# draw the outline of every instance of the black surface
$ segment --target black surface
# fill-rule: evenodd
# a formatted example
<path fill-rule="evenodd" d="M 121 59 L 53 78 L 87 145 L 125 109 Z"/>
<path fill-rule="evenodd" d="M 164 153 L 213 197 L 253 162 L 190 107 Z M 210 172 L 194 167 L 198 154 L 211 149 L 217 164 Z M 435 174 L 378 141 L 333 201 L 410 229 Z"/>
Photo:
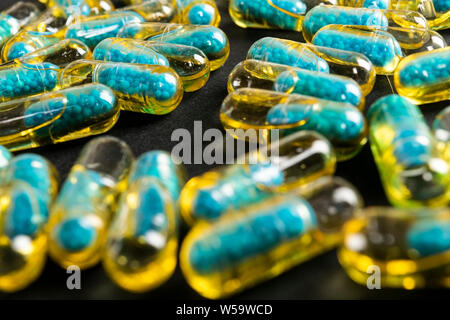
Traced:
<path fill-rule="evenodd" d="M 170 151 L 178 142 L 171 142 L 171 133 L 178 128 L 186 128 L 192 132 L 195 120 L 202 120 L 203 130 L 210 128 L 222 128 L 219 119 L 219 108 L 226 94 L 226 80 L 229 73 L 236 64 L 245 58 L 247 51 L 253 42 L 264 36 L 270 36 L 302 41 L 301 34 L 293 32 L 247 29 L 242 29 L 233 24 L 226 9 L 228 3 L 224 0 L 219 0 L 222 17 L 221 27 L 229 37 L 231 45 L 231 54 L 225 65 L 213 73 L 207 85 L 197 92 L 186 94 L 180 106 L 169 115 L 157 116 L 127 112 L 122 112 L 119 121 L 109 134 L 121 138 L 129 144 L 136 156 L 146 151 L 160 149 Z M 450 291 L 440 290 L 421 290 L 412 292 L 399 290 L 369 290 L 352 282 L 340 267 L 337 261 L 335 252 L 332 251 L 296 267 L 275 279 L 262 284 L 235 297 L 239 299 L 359 299 L 363 298 L 376 299 L 423 297 L 450 297 Z M 187 285 L 178 269 L 172 278 L 158 289 L 144 294 L 131 294 L 119 288 L 109 280 L 100 265 L 82 272 L 82 289 L 70 291 L 66 287 L 67 273 L 49 259 L 45 269 L 39 279 L 25 290 L 12 294 L 0 293 L 0 299 L 32 299 L 36 298 L 53 299 L 195 299 L 202 298 Z M 360 154 L 351 160 L 338 164 L 337 174 L 352 182 L 360 191 L 367 205 L 386 205 L 387 203 L 369 147 L 366 145 Z M 65 179 L 80 150 L 92 138 L 88 138 L 31 150 L 46 157 L 55 164 L 61 175 L 61 182 Z M 367 98 L 367 107 L 378 97 L 392 92 L 385 77 L 380 77 L 373 91 Z M 449 103 L 445 102 L 423 106 L 422 110 L 430 124 L 434 116 Z M 187 165 L 189 177 L 197 175 L 212 167 L 205 165 Z M 14 3 L 14 0 L 0 0 L 0 10 Z M 450 42 L 450 32 L 444 32 L 446 39 Z"/>

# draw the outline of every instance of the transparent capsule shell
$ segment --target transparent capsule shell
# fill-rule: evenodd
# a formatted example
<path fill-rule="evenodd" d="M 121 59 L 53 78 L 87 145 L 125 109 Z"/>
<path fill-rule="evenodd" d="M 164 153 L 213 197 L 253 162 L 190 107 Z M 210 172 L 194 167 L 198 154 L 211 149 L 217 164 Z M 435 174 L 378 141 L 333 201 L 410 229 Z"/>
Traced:
<path fill-rule="evenodd" d="M 450 7 L 448 1 L 444 0 L 391 0 L 391 9 L 406 10 L 417 11 L 423 15 L 428 21 L 429 27 L 435 30 L 449 29 L 450 25 Z"/>
<path fill-rule="evenodd" d="M 150 22 L 169 22 L 173 21 L 176 17 L 177 9 L 173 1 L 163 0 L 145 0 L 143 2 L 126 6 L 116 10 L 116 12 L 129 11 L 135 12 L 144 18 L 145 21 Z"/>
<path fill-rule="evenodd" d="M 3 46 L 2 51 L 2 58 L 3 62 L 6 62 L 15 59 L 19 58 L 25 55 L 33 52 L 37 50 L 56 43 L 60 41 L 61 37 L 49 32 L 40 32 L 23 30 L 17 34 L 7 41 L 7 43 Z"/>
<path fill-rule="evenodd" d="M 267 200 L 234 212 L 210 224 L 203 222 L 193 226 L 183 242 L 180 254 L 180 266 L 190 286 L 203 296 L 212 299 L 224 298 L 276 276 L 301 263 L 329 250 L 341 242 L 342 236 L 340 232 L 345 222 L 352 218 L 356 210 L 362 207 L 362 200 L 357 190 L 343 179 L 327 177 L 318 180 L 310 185 L 283 195 L 277 195 Z"/>
<path fill-rule="evenodd" d="M 388 9 L 390 8 L 391 0 L 338 0 L 338 5 L 340 6 L 361 7 L 363 8 Z"/>
<path fill-rule="evenodd" d="M 266 37 L 260 39 L 253 43 L 247 54 L 247 59 L 251 59 L 287 65 L 309 70 L 335 74 L 351 78 L 357 82 L 365 95 L 369 94 L 374 86 L 376 74 L 374 67 L 368 58 L 363 55 L 356 52 L 348 51 L 302 43 L 278 38 Z"/>
<path fill-rule="evenodd" d="M 224 215 L 231 210 L 236 210 L 270 197 L 275 192 L 284 192 L 314 180 L 319 177 L 334 174 L 336 158 L 329 142 L 320 134 L 310 131 L 302 131 L 290 135 L 277 141 L 271 141 L 270 145 L 248 154 L 246 158 L 232 165 L 209 171 L 188 181 L 181 193 L 179 201 L 181 214 L 185 221 L 191 224 L 198 220 L 212 221 Z"/>
<path fill-rule="evenodd" d="M 50 8 L 55 6 L 59 6 L 63 8 L 69 15 L 78 16 L 92 16 L 102 14 L 113 11 L 115 8 L 114 4 L 109 0 L 38 0 L 46 4 L 47 7 Z"/>
<path fill-rule="evenodd" d="M 210 66 L 211 70 L 215 70 L 222 66 L 228 58 L 230 49 L 229 45 L 229 41 L 225 33 L 220 29 L 213 26 L 191 25 L 186 25 L 171 23 L 132 23 L 123 27 L 117 37 L 139 39 L 156 41 L 157 42 L 172 43 L 196 47 L 202 51 L 208 58 L 210 62 Z"/>
<path fill-rule="evenodd" d="M 120 110 L 113 92 L 110 88 L 100 84 L 88 84 L 41 95 L 8 101 L 0 104 L 0 143 L 13 151 L 39 147 L 45 145 L 58 143 L 81 138 L 106 132 L 117 122 Z"/>
<path fill-rule="evenodd" d="M 257 89 L 243 88 L 229 94 L 225 99 L 220 110 L 220 119 L 225 129 L 237 130 L 241 129 L 245 131 L 249 129 L 264 131 L 264 135 L 258 134 L 259 141 L 263 137 L 261 142 L 270 142 L 271 130 L 278 130 L 282 137 L 298 131 L 309 130 L 318 132 L 328 139 L 333 146 L 338 161 L 346 160 L 356 155 L 366 142 L 366 123 L 363 114 L 356 108 L 350 104 L 330 101 L 302 95 L 282 93 Z M 235 137 L 239 139 L 237 134 Z"/>
<path fill-rule="evenodd" d="M 180 23 L 184 24 L 205 25 L 210 25 L 218 27 L 221 21 L 221 17 L 218 9 L 215 0 L 177 0 L 177 6 L 179 11 L 178 15 L 179 15 L 178 19 Z"/>
<path fill-rule="evenodd" d="M 103 136 L 92 140 L 83 148 L 79 157 L 70 172 L 52 208 L 49 226 L 49 254 L 57 263 L 66 268 L 71 265 L 76 265 L 83 269 L 93 266 L 100 260 L 106 240 L 106 234 L 112 214 L 117 210 L 118 195 L 125 190 L 127 180 L 133 160 L 133 155 L 128 145 L 119 139 L 107 136 Z"/>
<path fill-rule="evenodd" d="M 209 78 L 210 74 L 210 64 L 208 59 L 202 51 L 194 47 L 176 44 L 125 38 L 109 38 L 100 42 L 95 49 L 93 55 L 95 60 L 158 65 L 169 66 L 176 71 L 183 81 L 183 85 L 184 91 L 189 92 L 196 91 L 205 85 Z"/>
<path fill-rule="evenodd" d="M 45 11 L 36 19 L 31 23 L 25 26 L 24 29 L 28 31 L 33 31 L 42 33 L 53 34 L 59 38 L 63 38 L 66 30 L 67 26 L 74 22 L 77 16 L 70 15 L 63 7 L 58 6 L 54 6 L 50 7 Z"/>
<path fill-rule="evenodd" d="M 78 60 L 68 65 L 63 71 L 61 75 L 61 86 L 64 88 L 80 84 L 96 82 L 106 85 L 113 90 L 117 98 L 119 106 L 125 110 L 136 112 L 155 114 L 165 114 L 174 110 L 181 102 L 183 95 L 182 81 L 174 70 L 165 66 L 124 63 L 108 62 L 93 60 Z"/>

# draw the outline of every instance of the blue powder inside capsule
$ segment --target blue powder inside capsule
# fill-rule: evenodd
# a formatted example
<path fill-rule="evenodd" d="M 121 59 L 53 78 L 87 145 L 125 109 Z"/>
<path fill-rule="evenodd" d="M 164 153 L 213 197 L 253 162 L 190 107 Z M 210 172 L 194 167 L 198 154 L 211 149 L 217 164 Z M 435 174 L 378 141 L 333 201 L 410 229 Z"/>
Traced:
<path fill-rule="evenodd" d="M 198 4 L 191 7 L 188 13 L 188 20 L 190 24 L 199 25 L 208 25 L 213 23 L 216 15 L 216 9 L 212 6 L 208 4 Z"/>
<path fill-rule="evenodd" d="M 412 226 L 407 235 L 407 241 L 408 247 L 417 251 L 421 257 L 424 257 L 445 252 L 450 249 L 450 223 L 447 221 L 441 221 L 438 220 L 434 221 L 418 221 Z"/>

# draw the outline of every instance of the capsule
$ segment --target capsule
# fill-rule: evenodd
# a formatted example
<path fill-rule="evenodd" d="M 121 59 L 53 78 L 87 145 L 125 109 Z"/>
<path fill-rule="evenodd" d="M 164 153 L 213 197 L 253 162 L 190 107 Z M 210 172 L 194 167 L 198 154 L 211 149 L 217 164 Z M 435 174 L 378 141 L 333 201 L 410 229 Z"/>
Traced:
<path fill-rule="evenodd" d="M 56 6 L 62 7 L 68 14 L 72 15 L 83 16 L 98 15 L 104 13 L 113 11 L 115 8 L 113 4 L 110 0 L 38 0 L 41 2 L 45 3 L 49 9 L 50 8 Z"/>
<path fill-rule="evenodd" d="M 145 21 L 150 22 L 171 22 L 176 18 L 176 14 L 177 10 L 175 5 L 173 1 L 165 0 L 146 0 L 141 3 L 126 6 L 116 10 L 117 13 L 124 11 L 131 11 L 135 12 L 144 18 Z"/>
<path fill-rule="evenodd" d="M 427 287 L 449 287 L 448 276 L 448 255 L 450 247 L 449 233 L 450 229 L 450 214 L 449 209 L 408 209 L 385 207 L 370 207 L 365 209 L 356 217 L 347 223 L 343 229 L 344 235 L 343 245 L 338 251 L 339 262 L 354 281 L 365 286 L 373 281 L 373 266 L 377 266 L 379 271 L 379 283 L 382 288 L 390 287 L 410 290 Z"/>
<path fill-rule="evenodd" d="M 2 224 L 0 232 L 0 291 L 13 292 L 24 288 L 38 278 L 45 264 L 47 249 L 47 239 L 46 228 L 48 220 L 48 213 L 50 205 L 56 195 L 58 178 L 56 170 L 50 163 L 40 156 L 32 154 L 23 154 L 11 160 L 11 165 L 9 169 L 9 181 L 2 185 L 0 214 L 2 218 Z"/>
<path fill-rule="evenodd" d="M 78 60 L 68 65 L 63 71 L 61 75 L 61 84 L 64 88 L 85 83 L 96 82 L 106 85 L 113 90 L 117 98 L 119 106 L 125 110 L 136 112 L 155 114 L 165 114 L 170 112 L 176 108 L 181 102 L 183 94 L 182 81 L 174 70 L 166 66 L 148 65 L 125 63 L 105 62 L 94 60 Z"/>
<path fill-rule="evenodd" d="M 2 49 L 2 58 L 4 62 L 6 62 L 18 58 L 35 51 L 56 43 L 62 39 L 56 35 L 49 32 L 40 32 L 23 30 L 6 42 Z"/>
<path fill-rule="evenodd" d="M 106 234 L 112 214 L 116 212 L 118 195 L 125 190 L 127 178 L 133 161 L 132 152 L 126 143 L 114 137 L 104 136 L 91 140 L 83 149 L 79 157 L 70 172 L 51 210 L 51 216 L 49 224 L 49 254 L 57 263 L 66 268 L 71 265 L 76 265 L 83 269 L 95 265 L 100 259 L 106 240 Z"/>
<path fill-rule="evenodd" d="M 208 58 L 210 62 L 210 66 L 211 70 L 216 70 L 224 64 L 229 55 L 229 42 L 225 33 L 220 29 L 212 26 L 190 25 L 185 25 L 170 23 L 135 23 L 128 24 L 122 28 L 117 37 L 150 40 L 158 42 L 171 43 L 196 47 L 202 51 Z"/>
<path fill-rule="evenodd" d="M 127 290 L 137 292 L 147 291 L 158 286 L 164 282 L 173 274 L 176 265 L 178 244 L 177 235 L 177 224 L 175 203 L 181 188 L 177 165 L 171 160 L 170 155 L 164 152 L 153 151 L 145 154 L 138 158 L 130 174 L 129 185 L 125 192 L 121 197 L 117 211 L 107 235 L 107 241 L 103 259 L 103 264 L 107 273 L 118 285 Z"/>
<path fill-rule="evenodd" d="M 101 84 L 87 84 L 82 86 L 70 88 L 51 93 L 13 100 L 0 104 L 0 143 L 13 151 L 31 148 L 68 141 L 102 133 L 108 131 L 117 121 L 120 110 L 116 102 L 115 96 L 111 89 Z"/>
<path fill-rule="evenodd" d="M 247 54 L 247 59 L 252 59 L 282 64 L 309 70 L 335 74 L 345 76 L 353 79 L 360 85 L 361 89 L 365 95 L 369 94 L 374 86 L 376 74 L 374 67 L 368 58 L 361 54 L 355 52 L 317 46 L 310 44 L 301 43 L 289 40 L 269 37 L 265 37 L 258 40 L 251 46 Z"/>
<path fill-rule="evenodd" d="M 450 100 L 450 47 L 414 54 L 407 57 L 401 61 L 394 75 L 394 84 L 396 89 L 399 94 L 406 97 L 416 103 L 421 104 L 447 100 Z"/>
<path fill-rule="evenodd" d="M 180 23 L 185 24 L 204 25 L 208 25 L 219 26 L 221 19 L 221 17 L 218 9 L 215 0 L 177 0 L 177 6 L 179 10 L 179 17 Z"/>
<path fill-rule="evenodd" d="M 193 224 L 197 220 L 212 221 L 224 215 L 227 211 L 239 209 L 267 198 L 276 192 L 283 192 L 316 179 L 322 176 L 334 174 L 336 158 L 329 142 L 320 134 L 309 131 L 301 131 L 288 136 L 278 141 L 271 141 L 271 145 L 248 155 L 250 160 L 207 172 L 188 181 L 181 193 L 179 202 L 181 214 L 187 223 Z"/>
<path fill-rule="evenodd" d="M 405 98 L 397 95 L 390 95 L 377 100 L 369 109 L 368 116 L 370 127 L 370 139 L 372 152 L 380 174 L 384 189 L 391 203 L 396 206 L 414 207 L 423 206 L 432 206 L 437 207 L 447 205 L 450 185 L 449 161 L 444 156 L 434 138 L 419 109 Z"/>
<path fill-rule="evenodd" d="M 144 21 L 144 19 L 137 13 L 130 11 L 125 11 L 123 12 L 119 12 L 112 14 L 107 14 L 84 18 L 78 22 L 70 25 L 67 29 L 65 36 L 67 38 L 77 39 L 85 43 L 92 51 L 98 43 L 107 38 L 116 37 L 120 29 L 127 24 Z"/>
<path fill-rule="evenodd" d="M 202 51 L 194 47 L 176 44 L 123 38 L 108 38 L 99 43 L 95 49 L 93 55 L 96 60 L 157 65 L 169 66 L 176 71 L 182 80 L 184 91 L 189 92 L 198 90 L 205 85 L 209 78 L 210 74 L 210 64 L 208 59 Z"/>
<path fill-rule="evenodd" d="M 428 21 L 419 13 L 414 11 L 396 10 L 386 10 L 363 8 L 357 8 L 338 6 L 332 6 L 325 5 L 312 8 L 306 15 L 303 21 L 303 26 L 302 30 L 303 36 L 306 41 L 310 42 L 316 33 L 322 28 L 329 25 L 350 25 L 357 26 L 374 27 L 381 30 L 385 29 L 389 26 L 394 27 L 416 27 L 424 29 L 428 29 Z"/>
<path fill-rule="evenodd" d="M 388 32 L 380 30 L 368 30 L 346 26 L 330 25 L 323 28 L 315 34 L 312 43 L 316 45 L 346 50 L 352 50 L 361 53 L 368 57 L 374 66 L 377 74 L 383 74 L 388 75 L 393 73 L 399 62 L 403 57 L 403 53 L 399 44 L 395 38 Z"/>
<path fill-rule="evenodd" d="M 38 8 L 35 4 L 28 2 L 19 1 L 9 8 L 5 10 L 0 13 L 0 47 L 10 38 L 17 33 L 25 25 L 36 19 L 40 12 Z"/>
<path fill-rule="evenodd" d="M 428 21 L 430 28 L 437 30 L 446 29 L 450 27 L 450 3 L 446 0 L 391 0 L 391 6 L 393 9 L 404 10 L 408 10 L 417 11 L 423 15 Z"/>
<path fill-rule="evenodd" d="M 348 103 L 360 109 L 364 109 L 364 96 L 358 84 L 351 78 L 298 68 L 267 62 L 255 60 L 245 60 L 238 64 L 229 75 L 227 86 L 229 92 L 242 88 L 254 88 L 278 91 L 279 92 L 294 93 L 306 95 L 332 101 Z"/>
<path fill-rule="evenodd" d="M 58 77 L 60 70 L 60 68 L 52 63 L 46 62 L 34 64 L 18 61 L 14 62 L 12 61 L 9 63 L 0 65 L 0 102 L 4 102 L 13 99 L 54 90 L 58 88 Z"/>
<path fill-rule="evenodd" d="M 52 6 L 45 11 L 36 19 L 31 23 L 23 27 L 25 30 L 38 32 L 46 34 L 51 34 L 61 39 L 63 38 L 67 28 L 67 26 L 76 21 L 77 16 L 71 15 L 62 7 L 57 6 Z"/>
<path fill-rule="evenodd" d="M 345 222 L 352 218 L 356 210 L 362 206 L 362 200 L 357 190 L 344 179 L 325 177 L 308 186 L 282 195 L 278 195 L 254 205 L 232 213 L 210 224 L 202 222 L 192 228 L 183 242 L 180 254 L 180 265 L 184 275 L 190 286 L 203 296 L 212 299 L 217 299 L 229 296 L 269 279 L 273 278 L 297 265 L 331 249 L 340 243 L 342 239 L 341 231 Z"/>
<path fill-rule="evenodd" d="M 374 9 L 389 9 L 390 7 L 391 0 L 339 0 L 338 3 L 339 6 L 345 6 L 358 7 Z"/>
<path fill-rule="evenodd" d="M 444 158 L 449 159 L 450 157 L 450 105 L 437 114 L 432 124 L 433 134 L 438 142 L 438 146 L 442 153 Z"/>

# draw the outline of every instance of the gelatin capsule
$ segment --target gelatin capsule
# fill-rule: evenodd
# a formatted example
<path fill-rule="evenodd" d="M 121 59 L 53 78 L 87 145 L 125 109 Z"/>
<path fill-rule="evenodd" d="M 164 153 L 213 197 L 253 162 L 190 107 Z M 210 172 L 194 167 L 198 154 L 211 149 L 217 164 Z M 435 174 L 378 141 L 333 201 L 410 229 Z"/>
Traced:
<path fill-rule="evenodd" d="M 113 4 L 110 0 L 38 0 L 46 4 L 48 8 L 59 6 L 63 8 L 67 13 L 71 15 L 84 16 L 97 15 L 113 11 L 115 8 Z"/>
<path fill-rule="evenodd" d="M 391 203 L 396 206 L 433 206 L 437 207 L 447 205 L 450 185 L 450 179 L 449 162 L 440 150 L 418 107 L 410 103 L 407 99 L 397 95 L 390 95 L 377 100 L 370 108 L 368 113 L 371 148 L 375 159 L 386 194 Z"/>
<path fill-rule="evenodd" d="M 177 235 L 176 200 L 181 187 L 179 180 L 177 165 L 171 160 L 170 154 L 158 151 L 151 151 L 138 158 L 130 174 L 129 184 L 127 189 L 121 197 L 118 208 L 108 232 L 106 246 L 103 258 L 103 264 L 107 273 L 118 285 L 127 290 L 138 292 L 146 291 L 156 287 L 163 283 L 173 274 L 176 265 L 178 244 Z M 170 187 L 171 191 L 165 187 Z"/>
<path fill-rule="evenodd" d="M 222 66 L 228 57 L 230 48 L 228 39 L 225 33 L 220 29 L 212 26 L 190 25 L 185 25 L 170 23 L 135 23 L 128 24 L 122 28 L 117 37 L 141 39 L 167 43 L 172 43 L 196 47 L 202 51 L 208 58 L 210 62 L 210 66 L 211 70 L 215 70 Z"/>
<path fill-rule="evenodd" d="M 278 195 L 242 210 L 234 212 L 210 224 L 203 222 L 194 226 L 183 241 L 180 254 L 180 265 L 184 275 L 190 286 L 203 296 L 212 299 L 224 298 L 269 279 L 273 278 L 299 264 L 331 249 L 342 241 L 341 231 L 344 223 L 353 217 L 356 210 L 362 207 L 362 200 L 357 190 L 342 178 L 323 177 L 311 185 L 284 195 Z"/>
<path fill-rule="evenodd" d="M 66 38 L 78 39 L 86 44 L 92 51 L 98 43 L 104 39 L 117 36 L 120 29 L 124 26 L 131 23 L 144 21 L 144 19 L 137 13 L 130 11 L 113 13 L 90 17 L 86 17 L 76 23 L 70 25 L 67 29 L 66 34 Z"/>
<path fill-rule="evenodd" d="M 208 25 L 219 26 L 221 19 L 221 17 L 218 9 L 215 0 L 177 0 L 177 6 L 179 10 L 179 17 L 180 23 L 185 24 L 204 25 Z"/>
<path fill-rule="evenodd" d="M 384 29 L 389 26 L 394 27 L 418 27 L 424 29 L 428 28 L 427 20 L 419 13 L 414 11 L 396 10 L 386 10 L 363 8 L 357 8 L 338 6 L 331 6 L 325 5 L 323 6 L 316 6 L 307 13 L 303 21 L 303 27 L 302 32 L 305 40 L 311 42 L 315 34 L 322 28 L 329 25 L 347 25 L 373 27 L 380 29 Z"/>
<path fill-rule="evenodd" d="M 118 194 L 126 189 L 126 182 L 133 160 L 132 152 L 126 143 L 114 137 L 104 136 L 91 140 L 83 149 L 79 157 L 70 172 L 51 210 L 51 216 L 49 224 L 49 253 L 54 260 L 63 267 L 67 267 L 71 265 L 76 265 L 83 269 L 94 265 L 100 260 L 106 239 L 106 233 L 109 226 L 112 213 L 116 211 Z"/>
<path fill-rule="evenodd" d="M 355 52 L 317 46 L 279 38 L 265 37 L 255 42 L 250 48 L 247 54 L 247 59 L 252 59 L 282 64 L 309 70 L 335 74 L 349 77 L 356 81 L 365 95 L 369 94 L 374 86 L 376 74 L 373 66 L 369 59 L 363 55 Z"/>
<path fill-rule="evenodd" d="M 366 126 L 364 115 L 356 108 L 350 104 L 319 99 L 312 97 L 257 89 L 243 88 L 231 93 L 225 98 L 220 111 L 220 119 L 225 129 L 246 129 L 265 130 L 265 135 L 259 135 L 259 142 L 270 142 L 270 130 L 280 130 L 280 135 L 284 136 L 298 131 L 309 130 L 318 132 L 328 139 L 332 143 L 338 161 L 346 160 L 357 154 L 366 142 Z"/>
<path fill-rule="evenodd" d="M 50 205 L 56 195 L 58 178 L 56 170 L 50 163 L 39 155 L 31 154 L 24 154 L 12 159 L 8 172 L 8 181 L 2 181 L 0 216 L 2 216 L 2 225 L 0 233 L 0 290 L 10 292 L 25 288 L 39 276 L 45 264 L 47 248 L 46 226 L 48 221 L 48 213 Z"/>
<path fill-rule="evenodd" d="M 77 17 L 69 14 L 63 7 L 57 6 L 52 6 L 54 7 L 49 7 L 46 11 L 31 23 L 25 26 L 24 29 L 28 31 L 33 31 L 47 34 L 51 34 L 61 39 L 64 38 L 67 26 L 74 22 Z"/>
<path fill-rule="evenodd" d="M 37 6 L 29 2 L 18 1 L 18 2 L 9 8 L 5 10 L 0 13 L 0 47 L 10 38 L 14 35 L 19 32 L 20 28 L 34 20 L 39 15 L 39 10 Z"/>
<path fill-rule="evenodd" d="M 17 61 L 10 61 L 12 62 L 0 65 L 0 102 L 4 102 L 13 99 L 54 90 L 58 88 L 58 78 L 60 70 L 56 65 L 48 62 L 33 64 Z"/>
<path fill-rule="evenodd" d="M 271 145 L 262 149 L 258 152 L 248 155 L 255 156 L 259 159 L 250 159 L 243 164 L 239 163 L 210 171 L 189 180 L 182 190 L 180 197 L 180 210 L 185 221 L 191 224 L 197 220 L 204 220 L 211 221 L 223 216 L 228 210 L 239 209 L 269 197 L 275 192 L 285 191 L 314 180 L 322 176 L 334 174 L 336 159 L 330 143 L 321 135 L 315 132 L 307 131 L 301 131 L 288 136 L 276 142 L 272 141 Z"/>
<path fill-rule="evenodd" d="M 174 110 L 181 102 L 183 95 L 182 81 L 174 70 L 165 66 L 124 63 L 108 62 L 93 60 L 78 60 L 68 65 L 63 71 L 60 78 L 62 87 L 67 87 L 86 83 L 97 82 L 108 86 L 113 90 L 117 98 L 119 106 L 125 110 L 137 112 L 156 114 L 165 114 Z"/>
<path fill-rule="evenodd" d="M 227 87 L 229 92 L 242 88 L 253 88 L 271 90 L 281 92 L 302 94 L 327 100 L 348 103 L 362 110 L 364 107 L 364 96 L 358 84 L 351 78 L 298 68 L 267 62 L 255 60 L 245 60 L 235 66 L 229 75 Z"/>
<path fill-rule="evenodd" d="M 145 21 L 150 22 L 170 22 L 174 20 L 176 16 L 177 10 L 175 5 L 173 1 L 161 0 L 146 0 L 141 3 L 126 6 L 116 10 L 116 12 L 129 11 L 135 12 L 144 18 Z"/>
<path fill-rule="evenodd" d="M 312 43 L 319 46 L 328 47 L 345 50 L 352 50 L 361 53 L 368 57 L 374 66 L 377 73 L 387 75 L 392 74 L 396 68 L 403 55 L 400 45 L 394 37 L 386 31 L 378 30 L 368 30 L 346 26 L 334 25 L 330 25 L 323 28 L 315 34 Z"/>
<path fill-rule="evenodd" d="M 9 61 L 14 59 L 19 58 L 29 53 L 31 53 L 37 50 L 56 43 L 61 40 L 61 38 L 49 32 L 40 32 L 23 30 L 6 42 L 2 49 L 2 56 L 3 62 Z"/>
<path fill-rule="evenodd" d="M 88 84 L 82 86 L 74 87 L 59 91 L 31 97 L 13 100 L 0 104 L 0 143 L 11 150 L 20 150 L 77 139 L 106 132 L 116 123 L 120 110 L 116 102 L 115 96 L 111 89 L 101 84 Z"/>
<path fill-rule="evenodd" d="M 399 94 L 406 97 L 416 103 L 421 104 L 447 100 L 450 100 L 450 47 L 414 54 L 407 57 L 401 61 L 394 75 L 394 84 L 396 89 Z"/>
<path fill-rule="evenodd" d="M 176 71 L 181 78 L 183 83 L 184 91 L 189 92 L 198 90 L 205 85 L 209 78 L 210 74 L 210 64 L 208 59 L 202 51 L 195 47 L 169 43 L 163 43 L 151 41 L 123 38 L 108 38 L 99 43 L 95 49 L 93 55 L 96 60 L 157 65 L 169 66 Z"/>
<path fill-rule="evenodd" d="M 360 7 L 374 9 L 389 9 L 391 0 L 339 0 L 337 5 L 343 6 Z"/>
<path fill-rule="evenodd" d="M 448 0 L 391 0 L 391 5 L 392 9 L 405 10 L 417 11 L 423 15 L 428 21 L 430 28 L 437 30 L 446 29 L 450 27 L 450 4 Z"/>
<path fill-rule="evenodd" d="M 449 234 L 450 230 L 450 213 L 448 209 L 406 209 L 387 207 L 370 207 L 365 209 L 356 217 L 345 225 L 343 245 L 338 251 L 339 262 L 354 281 L 365 286 L 371 282 L 369 278 L 372 274 L 367 271 L 370 266 L 375 266 L 379 267 L 380 283 L 382 288 L 393 287 L 411 290 L 426 287 L 448 287 L 449 263 L 448 253 L 450 248 Z"/>

